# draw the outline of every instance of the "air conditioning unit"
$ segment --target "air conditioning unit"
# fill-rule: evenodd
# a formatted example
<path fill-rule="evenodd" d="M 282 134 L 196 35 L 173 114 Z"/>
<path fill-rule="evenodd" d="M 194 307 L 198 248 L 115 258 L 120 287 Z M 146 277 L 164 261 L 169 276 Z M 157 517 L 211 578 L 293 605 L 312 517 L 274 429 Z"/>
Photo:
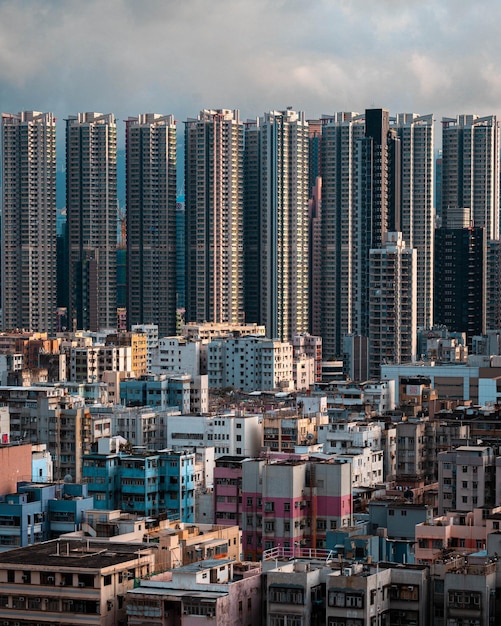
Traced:
<path fill-rule="evenodd" d="M 85 587 L 85 583 L 83 582 L 78 582 L 78 587 Z"/>
<path fill-rule="evenodd" d="M 18 601 L 20 602 L 24 602 L 25 601 L 25 597 L 20 597 L 22 596 L 18 597 Z"/>
<path fill-rule="evenodd" d="M 343 568 L 343 576 L 352 576 L 352 568 L 350 567 L 345 567 L 347 568 Z"/>
<path fill-rule="evenodd" d="M 55 581 L 55 577 L 53 576 L 49 576 L 48 575 L 47 580 L 50 583 L 54 583 Z"/>

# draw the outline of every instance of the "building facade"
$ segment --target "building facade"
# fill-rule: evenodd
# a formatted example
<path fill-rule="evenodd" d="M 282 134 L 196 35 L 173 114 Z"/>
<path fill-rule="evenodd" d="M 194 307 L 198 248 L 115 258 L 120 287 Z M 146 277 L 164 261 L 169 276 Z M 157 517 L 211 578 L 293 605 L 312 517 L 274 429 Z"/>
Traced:
<path fill-rule="evenodd" d="M 2 114 L 2 165 L 1 302 L 3 314 L 2 329 L 22 328 L 35 331 L 54 332 L 56 328 L 57 290 L 56 273 L 57 261 L 56 238 L 56 122 L 53 114 L 33 111 L 26 111 L 16 114 Z"/>
<path fill-rule="evenodd" d="M 285 111 L 273 111 L 264 115 L 260 122 L 260 151 L 259 164 L 261 176 L 260 201 L 260 288 L 261 322 L 265 325 L 268 337 L 287 342 L 294 335 L 309 332 L 309 232 L 308 209 L 309 190 L 308 177 L 308 125 L 302 112 L 297 113 L 289 109 Z"/>
<path fill-rule="evenodd" d="M 129 328 L 133 324 L 157 324 L 161 336 L 174 334 L 176 330 L 176 126 L 173 115 L 144 114 L 126 120 L 126 159 L 127 231 L 127 263 L 128 287 L 127 310 Z"/>
<path fill-rule="evenodd" d="M 473 226 L 485 229 L 487 239 L 499 240 L 499 124 L 495 115 L 480 117 L 476 115 L 459 115 L 455 118 L 443 118 L 442 123 L 442 225 L 449 228 L 449 210 L 464 207 L 472 209 Z"/>
<path fill-rule="evenodd" d="M 185 205 L 186 225 L 185 232 L 186 254 L 186 321 L 243 322 L 243 171 L 244 127 L 237 111 L 221 110 L 202 110 L 197 119 L 189 118 L 185 125 Z"/>
<path fill-rule="evenodd" d="M 369 373 L 372 378 L 380 378 L 380 365 L 384 362 L 409 362 L 415 360 L 417 345 L 417 309 L 416 304 L 417 282 L 417 251 L 406 246 L 400 233 L 385 233 L 383 246 L 378 249 L 371 249 L 369 259 L 369 322 L 368 326 L 369 366 Z"/>
<path fill-rule="evenodd" d="M 103 626 L 126 625 L 126 618 L 124 598 L 127 591 L 134 587 L 134 579 L 154 572 L 156 548 L 139 543 L 112 542 L 105 544 L 89 540 L 84 541 L 80 540 L 51 541 L 6 552 L 0 555 L 0 578 L 2 590 L 0 596 L 0 623 L 15 624 L 57 624 L 61 626 L 74 626 L 80 624 Z"/>
<path fill-rule="evenodd" d="M 246 559 L 259 558 L 264 551 L 280 546 L 291 551 L 296 547 L 306 546 L 325 548 L 326 531 L 351 525 L 352 515 L 351 464 L 330 459 L 302 459 L 297 456 L 288 460 L 270 462 L 266 459 L 254 459 L 243 462 L 242 489 L 242 512 L 243 552 Z"/>
<path fill-rule="evenodd" d="M 431 116 L 418 116 L 414 114 L 399 114 L 393 119 L 385 109 L 369 109 L 362 115 L 351 112 L 339 113 L 322 121 L 322 238 L 321 333 L 325 359 L 343 356 L 343 336 L 368 337 L 369 313 L 369 250 L 383 247 L 385 232 L 402 232 L 408 247 L 417 249 L 417 325 L 429 325 L 432 318 L 432 285 L 434 213 L 433 208 L 433 121 Z"/>
<path fill-rule="evenodd" d="M 113 114 L 80 113 L 67 118 L 66 125 L 66 173 L 67 241 L 68 245 L 70 297 L 69 310 L 70 325 L 74 330 L 79 329 L 96 331 L 103 328 L 115 328 L 117 322 L 116 297 L 117 275 L 116 277 L 118 230 L 116 153 L 116 123 Z"/>
<path fill-rule="evenodd" d="M 448 209 L 448 226 L 437 229 L 436 234 L 435 299 L 435 323 L 444 325 L 451 331 L 466 333 L 469 345 L 473 335 L 480 335 L 486 333 L 487 307 L 487 254 L 486 229 L 469 223 L 458 224 L 452 221 L 452 209 Z"/>

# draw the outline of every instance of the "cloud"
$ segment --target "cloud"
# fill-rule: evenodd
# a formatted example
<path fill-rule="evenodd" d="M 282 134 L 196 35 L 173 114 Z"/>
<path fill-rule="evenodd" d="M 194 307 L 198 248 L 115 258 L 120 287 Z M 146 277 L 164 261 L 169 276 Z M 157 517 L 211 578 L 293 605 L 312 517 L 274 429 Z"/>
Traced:
<path fill-rule="evenodd" d="M 220 0 L 149 0 L 143 3 L 132 0 L 43 0 L 5 0 L 0 3 L 0 89 L 3 110 L 14 111 L 31 108 L 54 111 L 59 117 L 85 110 L 114 111 L 119 119 L 147 111 L 174 114 L 179 121 L 197 114 L 200 109 L 211 107 L 240 108 L 244 117 L 256 117 L 267 110 L 292 106 L 312 117 L 340 110 L 361 110 L 372 105 L 385 106 L 394 112 L 402 110 L 453 116 L 460 112 L 496 113 L 501 93 L 501 84 L 497 70 L 501 62 L 501 40 L 496 29 L 501 19 L 501 7 L 493 0 L 475 4 L 461 0 L 430 0 L 415 4 L 405 0 L 312 0 L 308 3 L 297 0 L 264 0 L 224 2 Z"/>

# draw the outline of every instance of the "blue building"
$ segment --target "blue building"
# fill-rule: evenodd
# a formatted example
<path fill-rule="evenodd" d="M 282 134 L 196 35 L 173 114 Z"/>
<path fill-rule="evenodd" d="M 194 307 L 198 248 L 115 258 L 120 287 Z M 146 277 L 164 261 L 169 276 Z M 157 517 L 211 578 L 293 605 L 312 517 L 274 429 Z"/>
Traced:
<path fill-rule="evenodd" d="M 79 530 L 82 522 L 83 512 L 94 508 L 93 498 L 88 496 L 87 486 L 79 484 L 45 484 L 21 482 L 17 486 L 17 492 L 5 495 L 0 503 L 0 551 L 42 542 L 58 537 L 62 534 Z"/>
<path fill-rule="evenodd" d="M 93 497 L 89 496 L 86 484 L 82 484 L 64 483 L 62 491 L 62 498 L 48 500 L 48 539 L 54 539 L 59 537 L 63 534 L 73 532 L 80 530 L 85 512 L 94 508 L 94 502 Z"/>
<path fill-rule="evenodd" d="M 100 452 L 87 455 L 83 458 L 82 474 L 83 480 L 88 486 L 89 494 L 94 498 L 94 508 L 104 510 L 117 508 L 117 506 L 120 490 L 120 454 L 111 452 L 107 453 Z"/>
<path fill-rule="evenodd" d="M 184 522 L 190 523 L 194 521 L 195 495 L 195 452 L 164 450 L 152 452 L 136 447 L 132 454 L 126 451 L 102 452 L 86 455 L 83 466 L 83 476 L 94 499 L 95 508 L 99 510 L 108 510 L 119 509 L 142 516 L 149 517 L 165 514 L 172 519 L 179 519 Z"/>
<path fill-rule="evenodd" d="M 177 515 L 181 521 L 187 523 L 194 522 L 195 490 L 194 474 L 195 458 L 195 454 L 184 451 L 180 452 L 169 450 L 164 450 L 160 452 L 160 463 L 161 471 L 165 486 L 165 506 L 169 519 L 174 519 Z"/>

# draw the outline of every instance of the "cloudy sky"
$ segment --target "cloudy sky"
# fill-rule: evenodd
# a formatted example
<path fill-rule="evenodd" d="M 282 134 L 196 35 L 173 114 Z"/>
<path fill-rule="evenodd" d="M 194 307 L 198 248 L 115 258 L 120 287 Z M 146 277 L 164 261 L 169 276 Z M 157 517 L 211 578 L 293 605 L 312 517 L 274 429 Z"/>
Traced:
<path fill-rule="evenodd" d="M 29 109 L 55 112 L 59 118 L 85 110 L 116 113 L 118 120 L 144 112 L 172 113 L 179 121 L 196 115 L 202 108 L 238 108 L 244 119 L 289 106 L 306 112 L 307 118 L 342 110 L 360 111 L 369 106 L 382 106 L 394 111 L 434 113 L 436 119 L 465 112 L 484 114 L 501 112 L 501 3 L 491 0 L 476 2 L 460 0 L 224 0 L 0 0 L 0 88 L 1 110 L 12 112 Z"/>

